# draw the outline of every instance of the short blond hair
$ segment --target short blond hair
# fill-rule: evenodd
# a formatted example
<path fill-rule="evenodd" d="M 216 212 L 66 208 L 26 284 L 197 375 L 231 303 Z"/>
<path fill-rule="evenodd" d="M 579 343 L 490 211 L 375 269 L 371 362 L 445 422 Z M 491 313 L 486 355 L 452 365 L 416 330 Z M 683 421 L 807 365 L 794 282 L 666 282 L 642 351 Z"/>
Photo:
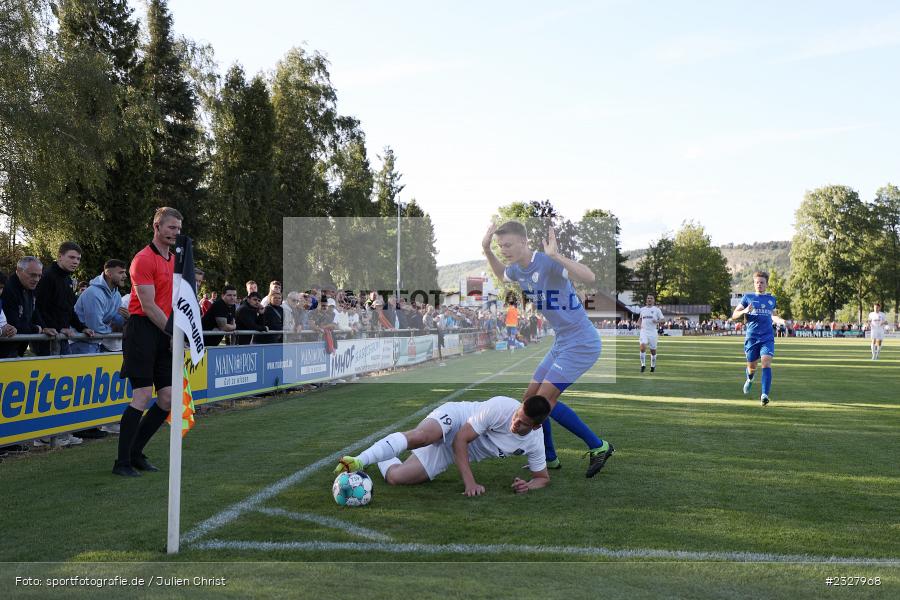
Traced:
<path fill-rule="evenodd" d="M 765 271 L 759 270 L 754 272 L 753 277 L 760 277 L 764 278 L 768 283 L 769 280 L 769 273 Z"/>
<path fill-rule="evenodd" d="M 161 223 L 164 219 L 173 218 L 182 221 L 184 216 L 176 209 L 169 207 L 160 207 L 156 209 L 153 220 L 153 225 L 155 226 Z"/>

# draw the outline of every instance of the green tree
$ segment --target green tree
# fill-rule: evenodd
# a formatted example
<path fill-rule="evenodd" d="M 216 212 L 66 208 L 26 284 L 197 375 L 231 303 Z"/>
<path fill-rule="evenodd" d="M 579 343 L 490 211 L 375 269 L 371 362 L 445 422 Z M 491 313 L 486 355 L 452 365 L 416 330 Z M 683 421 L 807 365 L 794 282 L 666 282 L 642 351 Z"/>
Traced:
<path fill-rule="evenodd" d="M 204 217 L 208 224 L 208 233 L 201 244 L 216 272 L 212 278 L 218 284 L 228 282 L 240 284 L 249 279 L 264 281 L 281 278 L 282 247 L 281 242 L 282 216 L 275 205 L 274 170 L 275 117 L 267 85 L 260 75 L 247 84 L 242 67 L 235 65 L 227 72 L 219 98 L 212 111 L 212 128 L 216 143 L 216 152 L 211 162 L 210 185 L 211 201 Z"/>
<path fill-rule="evenodd" d="M 276 205 L 284 216 L 326 216 L 331 214 L 331 201 L 326 174 L 330 158 L 339 146 L 342 122 L 337 111 L 337 94 L 331 83 L 327 60 L 319 53 L 308 53 L 299 48 L 292 48 L 277 65 L 272 83 L 272 101 L 275 113 L 276 137 L 274 157 L 276 184 Z"/>
<path fill-rule="evenodd" d="M 374 186 L 376 198 L 377 213 L 383 217 L 393 216 L 397 214 L 398 195 L 405 188 L 405 184 L 399 183 L 403 175 L 396 169 L 396 156 L 393 150 L 388 146 L 384 148 L 383 154 L 378 157 L 382 164 L 381 168 L 375 176 Z"/>
<path fill-rule="evenodd" d="M 871 211 L 875 241 L 874 251 L 875 262 L 872 274 L 873 292 L 874 298 L 869 299 L 881 301 L 886 308 L 890 306 L 895 311 L 900 310 L 900 189 L 896 186 L 888 184 L 878 190 Z"/>
<path fill-rule="evenodd" d="M 591 269 L 598 278 L 593 287 L 616 296 L 626 287 L 633 271 L 625 265 L 627 259 L 622 253 L 619 239 L 620 227 L 618 219 L 613 213 L 600 209 L 593 209 L 585 212 L 583 218 L 576 225 L 580 261 Z"/>
<path fill-rule="evenodd" d="M 329 179 L 333 182 L 334 188 L 333 192 L 332 211 L 335 216 L 350 216 L 373 217 L 378 215 L 378 207 L 372 200 L 375 181 L 367 156 L 364 133 L 357 127 L 348 133 L 348 138 L 339 148 L 332 159 L 332 166 Z"/>
<path fill-rule="evenodd" d="M 671 284 L 675 276 L 674 241 L 669 235 L 664 235 L 655 242 L 650 244 L 648 250 L 638 263 L 635 270 L 635 274 L 639 282 L 635 288 L 634 300 L 640 304 L 644 304 L 648 295 L 654 295 L 658 303 L 673 303 L 678 300 L 668 295 Z"/>
<path fill-rule="evenodd" d="M 673 243 L 673 259 L 672 277 L 663 294 L 685 304 L 709 304 L 714 312 L 723 313 L 728 311 L 729 307 L 731 276 L 727 267 L 727 261 L 718 247 L 712 246 L 710 238 L 701 225 L 691 222 L 685 222 L 675 236 Z"/>
<path fill-rule="evenodd" d="M 40 252 L 71 236 L 66 230 L 75 212 L 65 196 L 74 184 L 90 190 L 105 186 L 107 163 L 114 154 L 119 120 L 115 82 L 109 78 L 107 59 L 90 47 L 66 48 L 61 45 L 53 23 L 52 4 L 43 0 L 18 0 L 0 5 L 0 214 L 6 219 L 8 251 L 24 239 L 29 240 L 34 251 Z"/>
<path fill-rule="evenodd" d="M 184 215 L 186 231 L 195 237 L 203 237 L 202 204 L 206 196 L 201 188 L 205 167 L 201 154 L 203 146 L 201 132 L 197 119 L 197 98 L 186 76 L 186 57 L 181 55 L 173 33 L 173 20 L 165 0 L 149 0 L 147 19 L 149 37 L 144 53 L 144 87 L 156 103 L 162 125 L 155 133 L 155 150 L 153 156 L 153 200 L 156 205 L 174 207 Z"/>
<path fill-rule="evenodd" d="M 410 292 L 417 290 L 428 292 L 432 290 L 438 290 L 435 240 L 434 229 L 430 218 L 421 208 L 413 198 L 409 203 L 404 205 L 403 216 L 401 223 L 401 284 L 403 288 Z"/>
<path fill-rule="evenodd" d="M 30 198 L 21 220 L 33 252 L 53 256 L 59 241 L 71 238 L 83 246 L 82 275 L 96 275 L 106 259 L 113 257 L 127 259 L 148 240 L 151 214 L 149 164 L 152 131 L 158 122 L 151 105 L 140 91 L 140 65 L 138 61 L 138 29 L 126 0 L 67 0 L 60 3 L 57 12 L 59 22 L 58 33 L 47 46 L 49 53 L 67 76 L 49 89 L 47 119 L 59 123 L 60 138 L 70 140 L 60 145 L 60 170 L 50 174 L 58 180 L 51 186 L 34 185 L 31 190 L 44 190 Z M 84 159 L 68 160 L 73 154 L 81 154 Z"/>
<path fill-rule="evenodd" d="M 793 319 L 791 303 L 791 296 L 787 286 L 788 281 L 775 270 L 771 270 L 767 289 L 767 293 L 771 294 L 776 298 L 778 315 L 785 319 Z"/>
<path fill-rule="evenodd" d="M 833 185 L 807 192 L 796 214 L 796 230 L 791 249 L 792 272 L 790 281 L 793 309 L 803 319 L 815 319 L 825 317 L 834 320 L 836 311 L 852 300 L 856 299 L 863 270 L 863 247 L 871 227 L 869 211 L 855 191 L 848 187 Z"/>

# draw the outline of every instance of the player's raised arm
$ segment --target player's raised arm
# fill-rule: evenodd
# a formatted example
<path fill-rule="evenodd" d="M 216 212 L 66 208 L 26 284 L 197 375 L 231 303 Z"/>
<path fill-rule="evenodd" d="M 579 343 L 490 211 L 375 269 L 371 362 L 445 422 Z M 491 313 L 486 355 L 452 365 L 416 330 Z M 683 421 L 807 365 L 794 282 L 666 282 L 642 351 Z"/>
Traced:
<path fill-rule="evenodd" d="M 592 283 L 597 279 L 592 270 L 583 264 L 568 258 L 559 254 L 555 231 L 550 227 L 548 238 L 543 240 L 544 252 L 547 256 L 560 264 L 567 270 L 570 281 L 571 280 L 583 283 Z"/>
<path fill-rule="evenodd" d="M 460 429 L 454 438 L 453 443 L 453 448 L 455 463 L 458 468 L 465 487 L 465 495 L 470 497 L 485 494 L 485 488 L 476 482 L 470 466 L 468 451 L 468 445 L 478 437 L 471 424 L 466 422 Z"/>
<path fill-rule="evenodd" d="M 491 247 L 493 236 L 497 228 L 496 224 L 492 223 L 489 227 L 482 242 L 483 251 L 493 272 L 498 279 L 502 281 L 504 278 L 505 267 L 503 264 L 494 253 Z"/>

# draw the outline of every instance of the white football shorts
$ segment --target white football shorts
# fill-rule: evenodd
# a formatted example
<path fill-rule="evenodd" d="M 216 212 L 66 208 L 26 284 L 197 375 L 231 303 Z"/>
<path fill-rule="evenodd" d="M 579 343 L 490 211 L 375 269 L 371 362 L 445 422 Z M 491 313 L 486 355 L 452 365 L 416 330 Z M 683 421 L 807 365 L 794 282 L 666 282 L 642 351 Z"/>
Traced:
<path fill-rule="evenodd" d="M 657 349 L 658 337 L 658 333 L 641 330 L 640 335 L 640 344 L 645 345 L 654 350 Z"/>
<path fill-rule="evenodd" d="M 443 431 L 443 440 L 424 447 L 415 449 L 411 451 L 419 460 L 425 469 L 428 477 L 432 480 L 446 470 L 450 465 L 454 464 L 454 459 L 452 445 L 456 434 L 468 418 L 468 411 L 463 410 L 461 406 L 453 403 L 446 403 L 431 411 L 425 419 L 433 419 L 439 423 Z"/>

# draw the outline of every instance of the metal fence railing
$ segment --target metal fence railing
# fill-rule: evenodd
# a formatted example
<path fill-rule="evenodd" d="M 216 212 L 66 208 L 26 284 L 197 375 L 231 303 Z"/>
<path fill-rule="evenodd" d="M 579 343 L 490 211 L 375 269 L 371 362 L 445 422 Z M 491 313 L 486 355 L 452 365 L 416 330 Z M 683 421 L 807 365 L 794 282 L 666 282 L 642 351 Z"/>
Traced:
<path fill-rule="evenodd" d="M 248 330 L 237 330 L 228 332 L 217 330 L 203 330 L 204 337 L 221 337 L 223 345 L 238 345 L 239 337 L 253 336 L 244 343 L 319 342 L 324 336 L 320 330 L 270 330 L 266 331 Z M 333 330 L 332 334 L 335 340 L 350 339 L 362 339 L 384 337 L 412 337 L 417 335 L 461 333 L 476 333 L 484 330 L 477 328 L 454 328 L 446 329 L 426 328 L 419 329 L 363 330 L 357 331 Z M 95 342 L 99 343 L 103 340 L 121 340 L 123 333 L 96 334 L 92 336 L 80 333 L 70 335 L 58 334 L 54 336 L 43 334 L 19 334 L 9 337 L 0 337 L 0 344 L 11 343 L 50 342 L 49 355 L 59 354 L 59 343 L 63 341 Z"/>

